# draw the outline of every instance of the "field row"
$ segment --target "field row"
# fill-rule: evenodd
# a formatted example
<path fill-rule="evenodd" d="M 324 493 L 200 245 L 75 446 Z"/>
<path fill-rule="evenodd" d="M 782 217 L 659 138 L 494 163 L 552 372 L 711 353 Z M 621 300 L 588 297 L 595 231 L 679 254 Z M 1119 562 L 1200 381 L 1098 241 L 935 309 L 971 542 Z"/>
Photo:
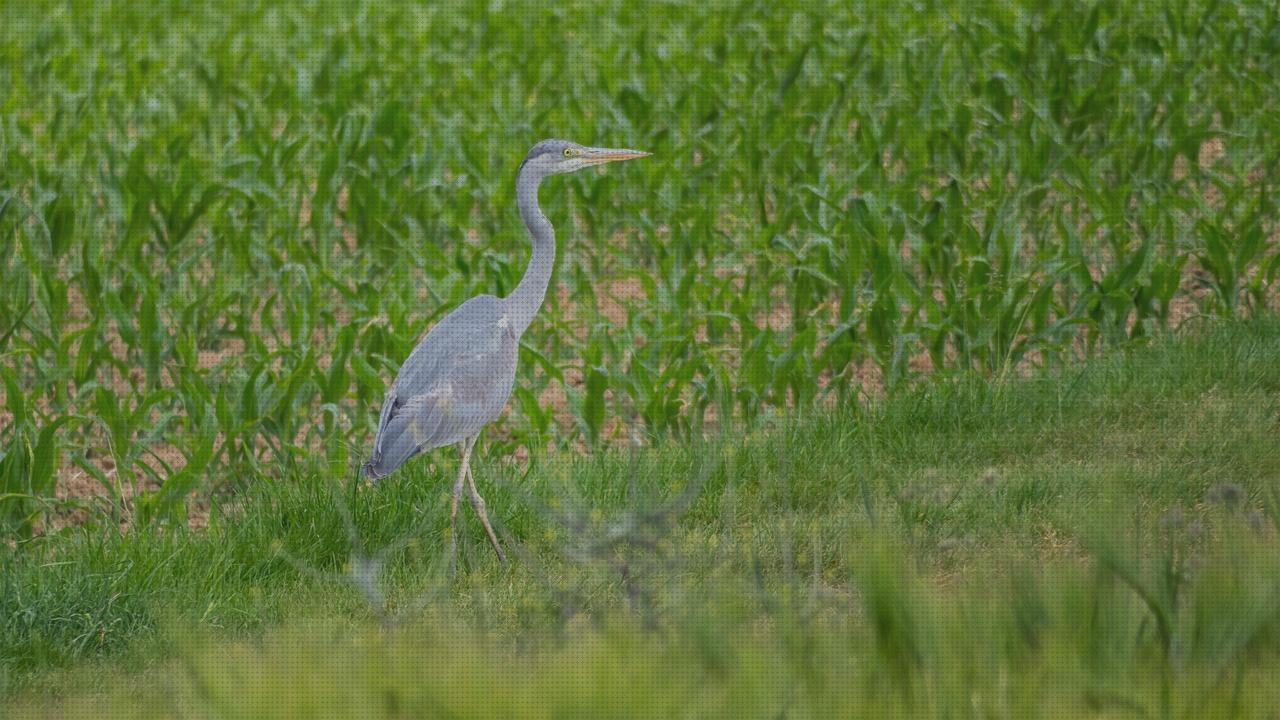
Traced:
<path fill-rule="evenodd" d="M 515 164 L 533 141 L 547 135 L 654 151 L 646 162 L 549 182 L 542 197 L 562 239 L 555 291 L 524 341 L 523 368 L 509 416 L 487 439 L 499 455 L 651 435 L 695 435 L 706 427 L 895 389 L 919 374 L 977 369 L 995 376 L 1062 361 L 1200 315 L 1237 315 L 1275 306 L 1280 265 L 1277 241 L 1280 27 L 1275 8 L 1252 2 L 1100 2 L 1047 9 L 1036 3 L 923 3 L 890 11 L 857 3 L 660 3 L 641 9 L 608 0 L 555 4 L 405 6 L 320 0 L 286 5 L 75 0 L 62 4 L 6 3 L 0 21 L 0 386 L 0 523 L 29 534 L 48 511 L 102 493 L 94 507 L 132 522 L 188 517 L 197 496 L 279 474 L 282 463 L 340 476 L 362 457 L 388 378 L 439 314 L 476 292 L 507 293 L 522 273 L 527 244 L 513 208 Z"/>

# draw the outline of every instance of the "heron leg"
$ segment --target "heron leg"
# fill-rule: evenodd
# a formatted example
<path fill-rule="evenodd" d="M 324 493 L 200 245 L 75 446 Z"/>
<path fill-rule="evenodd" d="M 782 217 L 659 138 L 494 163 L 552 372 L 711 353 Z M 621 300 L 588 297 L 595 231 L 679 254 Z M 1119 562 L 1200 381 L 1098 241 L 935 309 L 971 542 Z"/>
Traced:
<path fill-rule="evenodd" d="M 459 445 L 462 455 L 458 475 L 453 488 L 451 504 L 451 553 L 450 564 L 451 570 L 456 570 L 457 562 L 457 535 L 458 531 L 457 520 L 459 501 L 469 469 L 469 461 L 472 447 L 474 443 L 474 438 L 463 440 Z"/>
<path fill-rule="evenodd" d="M 505 553 L 500 544 L 487 515 L 487 507 L 485 501 L 478 492 L 473 473 L 468 462 L 466 470 L 469 487 L 469 495 L 472 506 L 476 511 L 487 533 L 492 545 L 501 561 L 506 564 L 507 559 Z M 472 447 L 478 438 L 478 435 L 471 439 Z"/>

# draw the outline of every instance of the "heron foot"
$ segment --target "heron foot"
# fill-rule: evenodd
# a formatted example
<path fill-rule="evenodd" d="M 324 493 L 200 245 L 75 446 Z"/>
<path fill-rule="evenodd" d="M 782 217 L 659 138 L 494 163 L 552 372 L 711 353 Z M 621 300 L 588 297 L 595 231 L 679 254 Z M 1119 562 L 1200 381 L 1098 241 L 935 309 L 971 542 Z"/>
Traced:
<path fill-rule="evenodd" d="M 507 560 L 506 554 L 500 544 L 487 515 L 487 507 L 484 500 L 477 490 L 473 473 L 468 466 L 469 499 L 472 505 L 476 511 L 485 529 L 489 539 L 501 562 L 505 564 Z"/>

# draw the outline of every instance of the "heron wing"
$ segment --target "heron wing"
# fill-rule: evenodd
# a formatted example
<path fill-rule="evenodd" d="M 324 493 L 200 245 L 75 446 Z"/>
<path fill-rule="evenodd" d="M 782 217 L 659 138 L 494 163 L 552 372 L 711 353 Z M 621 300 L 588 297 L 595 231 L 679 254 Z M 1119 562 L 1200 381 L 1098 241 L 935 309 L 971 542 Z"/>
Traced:
<path fill-rule="evenodd" d="M 417 346 L 402 366 L 383 406 L 371 466 L 373 473 L 379 476 L 389 473 L 410 457 L 428 449 L 458 442 L 477 433 L 483 426 L 497 417 L 509 398 L 514 379 L 518 344 L 502 303 L 494 296 L 479 296 L 464 303 L 439 322 Z"/>

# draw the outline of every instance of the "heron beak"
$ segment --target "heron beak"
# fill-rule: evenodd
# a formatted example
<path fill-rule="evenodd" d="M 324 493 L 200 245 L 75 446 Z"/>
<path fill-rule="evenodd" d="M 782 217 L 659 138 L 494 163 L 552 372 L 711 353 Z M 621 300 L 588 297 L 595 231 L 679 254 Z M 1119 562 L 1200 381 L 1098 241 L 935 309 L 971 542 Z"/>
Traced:
<path fill-rule="evenodd" d="M 637 150 L 627 149 L 599 148 L 586 148 L 582 160 L 588 165 L 597 165 L 611 162 L 634 159 L 648 156 L 652 153 Z"/>

